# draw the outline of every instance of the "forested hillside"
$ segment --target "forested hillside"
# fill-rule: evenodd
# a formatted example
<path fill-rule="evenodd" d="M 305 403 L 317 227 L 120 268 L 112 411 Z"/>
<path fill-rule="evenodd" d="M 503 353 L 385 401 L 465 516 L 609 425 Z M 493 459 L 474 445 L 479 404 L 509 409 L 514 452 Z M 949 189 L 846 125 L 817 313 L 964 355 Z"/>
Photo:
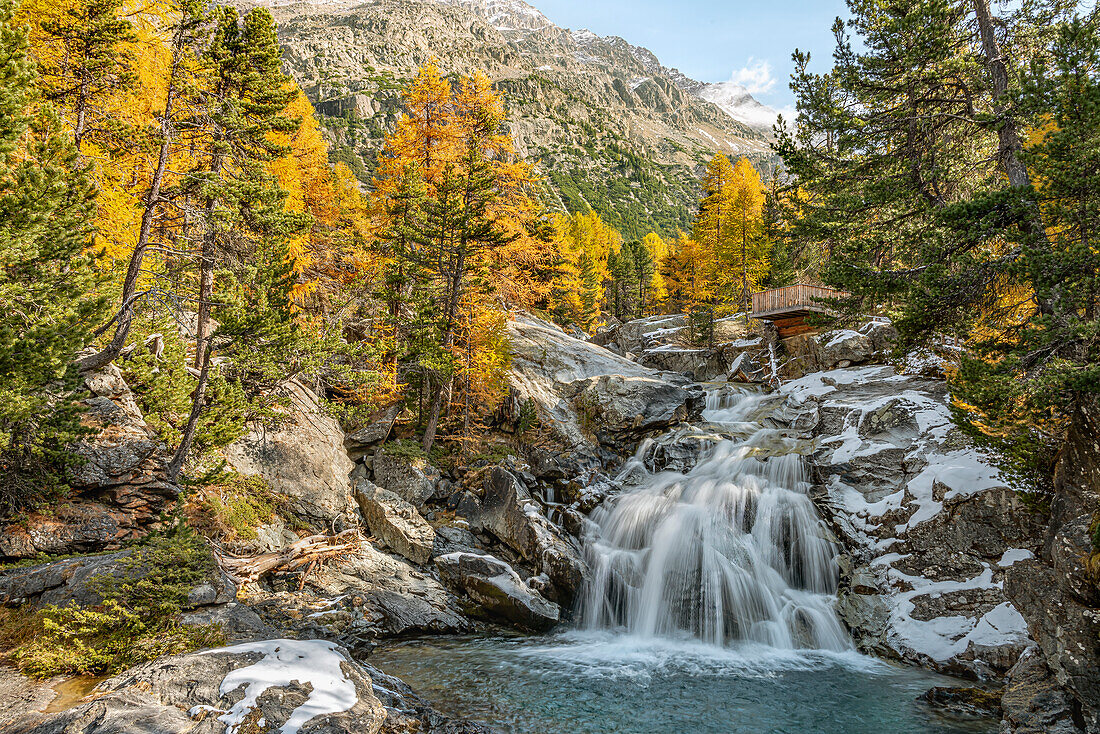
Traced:
<path fill-rule="evenodd" d="M 519 152 L 538 169 L 545 183 L 540 195 L 551 210 L 585 214 L 590 208 L 631 240 L 653 231 L 670 238 L 690 225 L 699 171 L 713 152 L 749 157 L 766 173 L 775 159 L 769 148 L 771 122 L 749 126 L 701 98 L 706 86 L 662 65 L 652 53 L 618 38 L 559 28 L 527 3 L 449 2 L 397 0 L 375 3 L 276 3 L 241 0 L 238 7 L 268 6 L 277 21 L 287 69 L 314 103 L 334 145 L 333 155 L 347 164 L 363 182 L 369 182 L 386 132 L 391 130 L 401 111 L 400 91 L 425 63 L 434 62 L 449 77 L 484 71 L 509 108 L 508 126 Z"/>

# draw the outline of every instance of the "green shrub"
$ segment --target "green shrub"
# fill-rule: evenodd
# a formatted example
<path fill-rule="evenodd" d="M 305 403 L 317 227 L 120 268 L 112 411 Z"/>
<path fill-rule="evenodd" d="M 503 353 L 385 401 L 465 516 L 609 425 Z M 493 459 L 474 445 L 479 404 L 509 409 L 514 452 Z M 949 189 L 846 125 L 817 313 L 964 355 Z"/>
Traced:
<path fill-rule="evenodd" d="M 103 603 L 92 607 L 50 605 L 41 609 L 5 610 L 0 617 L 0 639 L 16 647 L 11 658 L 25 674 L 42 677 L 64 674 L 109 674 L 166 655 L 185 652 L 222 643 L 225 637 L 218 625 L 184 626 L 180 619 L 190 589 L 214 575 L 215 563 L 202 537 L 183 527 L 150 537 L 121 560 L 114 571 L 90 578 L 88 587 L 103 597 Z"/>
<path fill-rule="evenodd" d="M 219 482 L 207 486 L 189 498 L 187 510 L 189 524 L 206 536 L 226 540 L 254 540 L 257 536 L 257 528 L 272 520 L 286 500 L 272 491 L 264 479 L 259 476 L 246 476 L 234 473 L 226 476 Z"/>
<path fill-rule="evenodd" d="M 527 398 L 521 406 L 517 419 L 516 427 L 517 433 L 522 435 L 533 428 L 538 427 L 540 423 L 535 402 L 532 398 Z"/>

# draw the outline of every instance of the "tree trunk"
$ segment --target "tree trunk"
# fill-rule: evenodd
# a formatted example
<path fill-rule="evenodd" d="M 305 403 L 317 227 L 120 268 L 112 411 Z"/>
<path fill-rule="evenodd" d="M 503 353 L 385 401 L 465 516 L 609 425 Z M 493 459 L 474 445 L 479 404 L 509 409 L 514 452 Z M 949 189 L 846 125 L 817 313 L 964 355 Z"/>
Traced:
<path fill-rule="evenodd" d="M 170 155 L 173 133 L 171 118 L 176 92 L 175 82 L 178 74 L 180 59 L 178 43 L 174 50 L 169 85 L 167 89 L 163 116 L 161 122 L 161 142 L 157 165 L 145 200 L 138 239 L 130 259 L 123 285 L 121 310 L 118 315 L 114 336 L 109 344 L 97 353 L 77 362 L 78 369 L 83 372 L 99 369 L 112 361 L 119 355 L 127 340 L 132 323 L 137 295 L 136 289 L 151 234 L 152 227 L 161 198 L 161 190 Z"/>
<path fill-rule="evenodd" d="M 206 230 L 203 234 L 200 258 L 200 273 L 198 303 L 198 310 L 196 318 L 196 351 L 194 365 L 197 369 L 204 361 L 204 350 L 208 345 L 210 313 L 213 295 L 217 229 L 215 221 L 218 199 L 212 196 L 207 202 L 205 209 Z M 211 165 L 211 172 L 215 179 L 220 176 L 223 164 L 221 153 L 215 153 Z"/>
<path fill-rule="evenodd" d="M 434 390 L 434 392 L 424 436 L 422 443 L 422 447 L 425 452 L 430 452 L 434 444 L 445 394 L 449 392 L 453 380 L 453 376 L 448 378 L 446 382 Z"/>
<path fill-rule="evenodd" d="M 206 388 L 208 383 L 211 360 L 213 350 L 208 344 L 203 351 L 204 357 L 197 383 L 193 396 L 192 406 L 181 442 L 175 453 L 167 471 L 167 477 L 170 482 L 176 481 L 191 450 L 199 421 L 202 414 Z"/>
<path fill-rule="evenodd" d="M 1026 187 L 1031 185 L 1026 167 L 1020 159 L 1018 154 L 1023 148 L 1017 125 L 1012 115 L 1007 112 L 1003 100 L 1008 91 L 1008 77 L 1007 66 L 994 30 L 990 8 L 989 0 L 973 0 L 982 44 L 993 87 L 993 108 L 998 118 L 999 158 L 1012 187 Z"/>
<path fill-rule="evenodd" d="M 1004 99 L 1008 91 L 1008 73 L 1002 50 L 996 37 L 991 15 L 989 0 L 973 0 L 982 43 L 993 86 L 993 109 L 998 119 L 998 156 L 1011 186 L 1018 188 L 1030 187 L 1029 175 L 1025 164 L 1019 158 L 1022 144 L 1016 120 L 1005 106 Z M 1027 202 L 1030 215 L 1023 225 L 1036 243 L 1049 244 L 1041 212 L 1035 202 L 1029 198 Z M 1053 297 L 1036 297 L 1035 301 L 1040 313 L 1049 316 L 1054 316 L 1060 321 L 1064 321 L 1064 314 L 1058 314 L 1057 295 Z M 1056 285 L 1052 290 L 1056 294 L 1059 289 Z"/>
<path fill-rule="evenodd" d="M 453 261 L 452 272 L 449 279 L 447 301 L 444 320 L 444 332 L 442 336 L 442 346 L 449 351 L 454 343 L 455 319 L 460 298 L 465 268 L 465 253 L 466 243 L 462 242 Z M 425 452 L 430 451 L 435 439 L 444 399 L 449 399 L 453 389 L 453 373 L 443 384 L 437 386 L 432 397 L 431 407 L 422 445 Z"/>
<path fill-rule="evenodd" d="M 213 293 L 214 275 L 214 253 L 216 233 L 211 215 L 208 219 L 208 228 L 203 237 L 200 259 L 200 275 L 198 301 L 198 310 L 196 318 L 196 351 L 194 365 L 198 368 L 204 361 L 204 353 L 208 347 L 206 343 L 208 338 L 210 314 L 210 306 Z M 210 204 L 207 209 L 208 215 L 212 214 L 213 204 Z"/>

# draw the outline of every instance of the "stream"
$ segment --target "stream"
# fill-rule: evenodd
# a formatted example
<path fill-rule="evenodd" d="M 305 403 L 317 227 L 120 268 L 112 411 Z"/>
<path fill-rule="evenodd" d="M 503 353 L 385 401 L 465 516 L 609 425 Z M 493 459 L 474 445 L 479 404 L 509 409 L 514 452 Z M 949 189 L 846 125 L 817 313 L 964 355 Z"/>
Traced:
<path fill-rule="evenodd" d="M 487 722 L 504 733 L 625 733 L 782 732 L 841 734 L 995 732 L 997 722 L 944 716 L 916 699 L 930 687 L 960 685 L 958 681 L 917 669 L 891 664 L 858 654 L 832 608 L 838 578 L 837 553 L 808 494 L 807 442 L 767 421 L 777 399 L 762 392 L 722 385 L 709 390 L 704 429 L 717 437 L 686 471 L 652 471 L 644 445 L 619 475 L 626 488 L 593 512 L 583 546 L 592 573 L 575 610 L 575 628 L 544 637 L 459 638 L 415 641 L 382 647 L 372 654 L 370 662 L 401 678 L 442 711 Z"/>

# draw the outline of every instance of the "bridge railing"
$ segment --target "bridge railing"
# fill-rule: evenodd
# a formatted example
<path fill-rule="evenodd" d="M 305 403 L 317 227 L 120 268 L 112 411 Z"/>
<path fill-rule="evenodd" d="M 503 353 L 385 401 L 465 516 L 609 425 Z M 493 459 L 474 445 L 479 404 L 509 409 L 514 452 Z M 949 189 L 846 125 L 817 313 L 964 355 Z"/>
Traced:
<path fill-rule="evenodd" d="M 802 284 L 789 286 L 752 294 L 752 310 L 754 314 L 760 314 L 793 310 L 825 310 L 818 299 L 847 297 L 850 293 L 828 287 Z"/>

